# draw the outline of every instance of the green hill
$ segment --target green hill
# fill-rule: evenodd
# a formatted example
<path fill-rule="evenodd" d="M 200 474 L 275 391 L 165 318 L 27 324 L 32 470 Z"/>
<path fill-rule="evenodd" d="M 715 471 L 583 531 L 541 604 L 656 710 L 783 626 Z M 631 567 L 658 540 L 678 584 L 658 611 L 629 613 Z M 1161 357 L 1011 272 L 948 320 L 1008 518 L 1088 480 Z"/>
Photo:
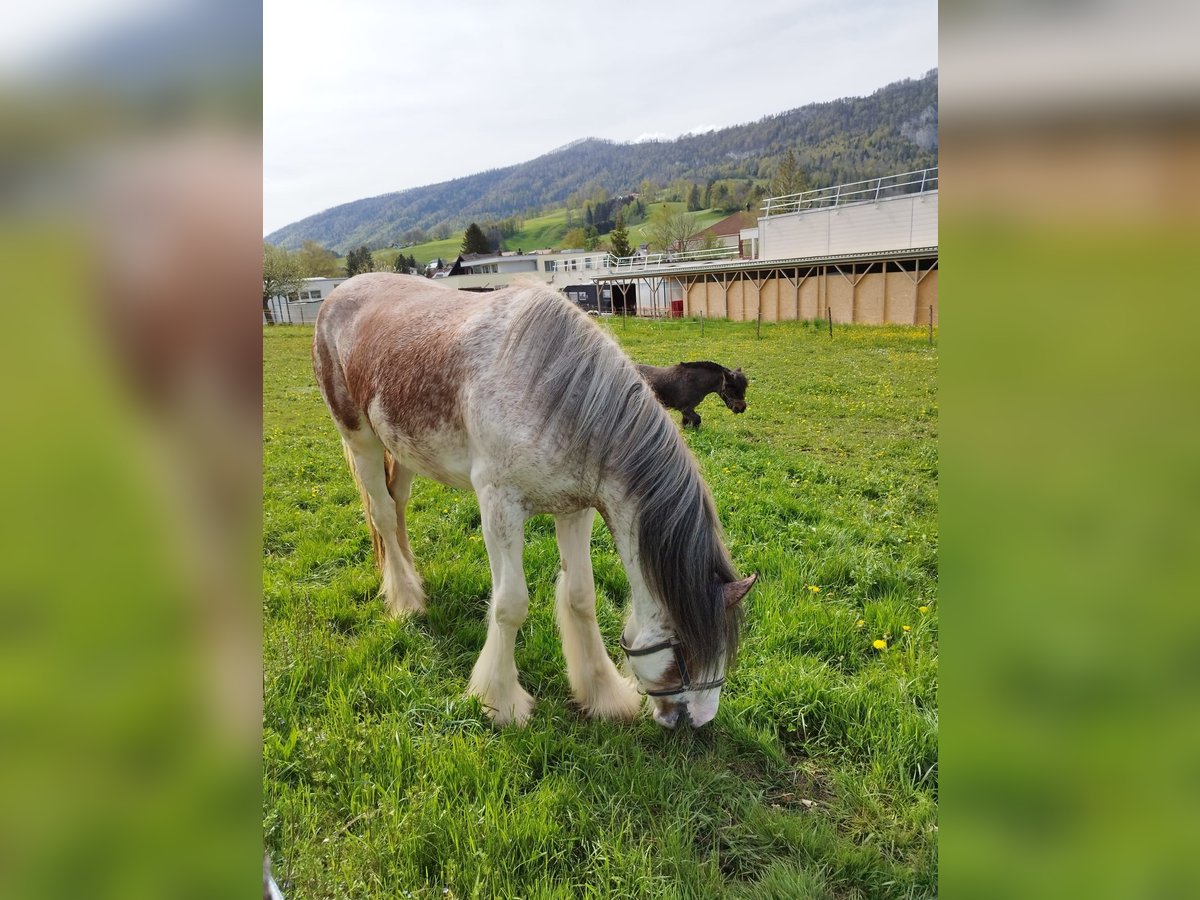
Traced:
<path fill-rule="evenodd" d="M 899 81 L 864 97 L 812 104 L 745 124 L 673 140 L 623 144 L 589 137 L 519 165 L 343 204 L 284 227 L 265 237 L 267 242 L 293 249 L 309 238 L 340 253 L 364 244 L 375 249 L 401 244 L 412 229 L 461 231 L 466 225 L 528 214 L 519 245 L 526 249 L 553 243 L 555 212 L 574 193 L 600 189 L 614 196 L 637 192 L 646 180 L 661 186 L 688 180 L 702 185 L 716 179 L 752 179 L 760 182 L 769 177 L 785 151 L 791 148 L 814 188 L 937 165 L 937 72 L 936 68 L 921 78 Z"/>

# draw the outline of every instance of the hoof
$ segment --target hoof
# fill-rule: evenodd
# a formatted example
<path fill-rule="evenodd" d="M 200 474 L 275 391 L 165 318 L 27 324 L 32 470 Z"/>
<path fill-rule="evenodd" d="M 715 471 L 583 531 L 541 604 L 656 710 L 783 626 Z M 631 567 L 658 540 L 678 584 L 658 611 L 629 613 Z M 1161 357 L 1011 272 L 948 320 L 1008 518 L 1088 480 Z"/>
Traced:
<path fill-rule="evenodd" d="M 630 680 L 618 678 L 595 696 L 580 704 L 588 716 L 595 719 L 626 722 L 636 719 L 641 710 L 642 698 Z"/>
<path fill-rule="evenodd" d="M 468 691 L 468 695 L 478 697 L 485 712 L 494 724 L 499 727 L 514 725 L 521 727 L 527 724 L 535 704 L 534 698 L 520 686 L 507 698 L 497 698 L 489 697 L 473 691 Z"/>

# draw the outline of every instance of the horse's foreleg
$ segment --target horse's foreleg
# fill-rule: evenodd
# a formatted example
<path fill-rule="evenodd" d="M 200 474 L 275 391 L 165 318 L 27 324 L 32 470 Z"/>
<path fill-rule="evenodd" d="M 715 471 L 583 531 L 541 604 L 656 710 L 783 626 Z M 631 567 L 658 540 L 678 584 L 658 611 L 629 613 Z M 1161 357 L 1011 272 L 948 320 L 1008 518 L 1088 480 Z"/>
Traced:
<path fill-rule="evenodd" d="M 588 715 L 600 718 L 629 720 L 640 711 L 641 699 L 631 682 L 622 677 L 605 650 L 596 619 L 596 599 L 590 551 L 590 538 L 596 510 L 588 509 L 581 512 L 554 517 L 562 567 L 556 589 L 556 611 L 569 680 L 575 700 Z"/>
<path fill-rule="evenodd" d="M 374 433 L 365 428 L 344 435 L 350 458 L 367 505 L 370 524 L 383 550 L 380 562 L 383 571 L 381 592 L 391 613 L 398 617 L 424 611 L 424 596 L 420 581 L 411 563 L 411 553 L 407 551 L 407 536 L 402 547 L 399 537 L 404 520 L 398 516 L 398 504 L 390 491 L 383 446 Z"/>
<path fill-rule="evenodd" d="M 478 491 L 483 531 L 493 582 L 493 592 L 488 615 L 488 631 L 486 641 L 472 672 L 467 693 L 478 697 L 495 723 L 501 726 L 513 722 L 523 726 L 532 711 L 534 700 L 520 685 L 514 657 L 516 636 L 528 613 L 528 593 L 523 570 L 522 555 L 526 515 L 522 507 L 501 491 L 485 489 Z"/>
<path fill-rule="evenodd" d="M 702 419 L 696 412 L 694 408 L 690 407 L 682 410 L 683 415 L 683 419 L 682 423 L 685 427 L 689 426 L 698 428 Z"/>

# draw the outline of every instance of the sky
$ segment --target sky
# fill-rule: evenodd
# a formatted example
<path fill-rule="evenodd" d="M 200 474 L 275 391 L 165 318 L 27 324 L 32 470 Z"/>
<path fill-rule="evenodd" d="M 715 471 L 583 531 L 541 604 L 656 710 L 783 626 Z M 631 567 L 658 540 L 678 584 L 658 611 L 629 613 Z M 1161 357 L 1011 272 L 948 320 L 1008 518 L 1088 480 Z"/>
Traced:
<path fill-rule="evenodd" d="M 760 0 L 742 4 L 701 0 L 672 4 L 617 0 L 593 4 L 553 3 L 548 0 L 430 3 L 345 0 L 338 4 L 269 0 L 264 3 L 263 234 L 338 204 L 520 163 L 586 136 L 625 141 L 663 138 L 748 122 L 809 103 L 868 94 L 892 81 L 918 77 L 938 65 L 937 4 L 932 0 Z"/>

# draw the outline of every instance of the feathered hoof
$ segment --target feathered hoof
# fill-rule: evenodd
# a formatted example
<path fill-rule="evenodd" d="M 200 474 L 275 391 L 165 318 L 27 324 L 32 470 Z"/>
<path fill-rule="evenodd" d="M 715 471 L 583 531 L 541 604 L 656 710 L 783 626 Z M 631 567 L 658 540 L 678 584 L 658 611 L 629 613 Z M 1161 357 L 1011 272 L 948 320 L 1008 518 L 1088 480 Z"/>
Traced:
<path fill-rule="evenodd" d="M 633 721 L 641 712 L 642 698 L 630 680 L 622 678 L 616 678 L 587 702 L 581 704 L 589 717 L 597 719 L 626 722 Z"/>
<path fill-rule="evenodd" d="M 389 597 L 385 596 L 384 600 L 389 614 L 392 618 L 399 620 L 405 619 L 426 613 L 426 607 L 422 599 L 416 599 L 409 597 Z"/>
<path fill-rule="evenodd" d="M 389 613 L 394 619 L 403 619 L 426 612 L 425 597 L 421 585 L 402 575 L 397 575 L 390 572 L 385 573 L 380 592 Z"/>
<path fill-rule="evenodd" d="M 527 724 L 535 704 L 534 698 L 527 692 L 518 686 L 507 698 L 496 698 L 481 696 L 472 691 L 468 693 L 478 696 L 485 712 L 498 728 L 512 725 L 523 727 Z"/>

